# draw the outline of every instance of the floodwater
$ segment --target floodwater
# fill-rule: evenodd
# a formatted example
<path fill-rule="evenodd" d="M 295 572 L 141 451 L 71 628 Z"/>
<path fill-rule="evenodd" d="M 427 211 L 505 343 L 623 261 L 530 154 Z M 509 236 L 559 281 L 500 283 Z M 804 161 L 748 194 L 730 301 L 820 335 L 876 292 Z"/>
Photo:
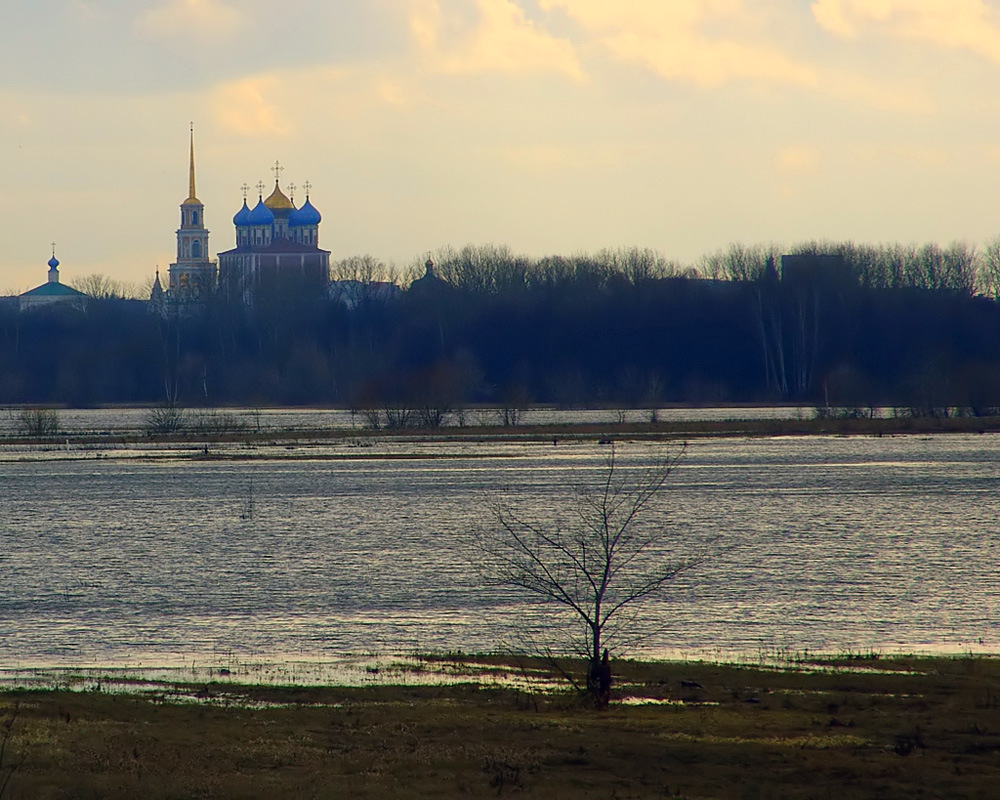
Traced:
<path fill-rule="evenodd" d="M 0 668 L 148 665 L 337 659 L 360 654 L 487 651 L 518 644 L 538 647 L 561 640 L 565 628 L 552 609 L 514 591 L 485 586 L 475 569 L 474 532 L 490 527 L 489 498 L 503 491 L 527 513 L 554 519 L 572 501 L 572 486 L 602 477 L 609 448 L 595 443 L 444 443 L 387 441 L 215 447 L 207 460 L 195 448 L 0 448 Z M 931 437 L 789 437 L 692 442 L 666 485 L 663 509 L 647 521 L 668 531 L 662 560 L 708 555 L 702 563 L 675 578 L 660 597 L 644 606 L 631 655 L 739 658 L 803 652 L 999 652 L 1000 589 L 996 529 L 1000 511 L 1000 435 L 943 435 Z M 620 465 L 648 465 L 664 454 L 664 444 L 622 443 L 617 450 Z"/>

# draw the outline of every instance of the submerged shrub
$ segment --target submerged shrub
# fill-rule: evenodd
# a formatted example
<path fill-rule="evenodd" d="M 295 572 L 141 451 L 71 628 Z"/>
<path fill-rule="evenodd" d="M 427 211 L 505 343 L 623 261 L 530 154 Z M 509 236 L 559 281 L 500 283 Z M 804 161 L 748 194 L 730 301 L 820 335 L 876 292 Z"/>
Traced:
<path fill-rule="evenodd" d="M 152 408 L 147 415 L 145 421 L 145 427 L 148 435 L 162 435 L 175 433 L 183 429 L 185 425 L 185 414 L 182 408 L 173 404 L 168 404 Z"/>
<path fill-rule="evenodd" d="M 59 418 L 56 409 L 32 407 L 21 409 L 17 416 L 16 425 L 17 429 L 22 435 L 34 437 L 58 434 L 59 426 Z"/>

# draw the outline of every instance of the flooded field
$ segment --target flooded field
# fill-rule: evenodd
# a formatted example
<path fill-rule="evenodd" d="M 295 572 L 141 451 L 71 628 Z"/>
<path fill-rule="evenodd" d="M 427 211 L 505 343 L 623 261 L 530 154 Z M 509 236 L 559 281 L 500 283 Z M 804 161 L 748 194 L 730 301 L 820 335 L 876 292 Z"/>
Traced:
<path fill-rule="evenodd" d="M 415 651 L 482 651 L 557 638 L 558 623 L 548 610 L 513 592 L 484 586 L 474 568 L 472 533 L 490 521 L 485 501 L 507 489 L 527 508 L 553 510 L 569 498 L 569 485 L 601 475 L 608 447 L 592 443 L 416 443 L 387 440 L 266 446 L 214 445 L 208 457 L 196 447 L 47 448 L 0 446 L 0 665 L 7 668 L 94 666 L 149 667 L 237 663 L 276 664 Z M 1000 512 L 1000 435 L 928 437 L 724 439 L 692 443 L 668 485 L 669 513 L 655 521 L 673 532 L 664 560 L 696 551 L 719 535 L 726 549 L 678 579 L 647 611 L 655 629 L 633 652 L 638 655 L 765 657 L 788 652 L 1000 651 L 996 527 Z M 648 463 L 662 454 L 664 444 L 620 444 L 619 454 L 628 464 Z"/>

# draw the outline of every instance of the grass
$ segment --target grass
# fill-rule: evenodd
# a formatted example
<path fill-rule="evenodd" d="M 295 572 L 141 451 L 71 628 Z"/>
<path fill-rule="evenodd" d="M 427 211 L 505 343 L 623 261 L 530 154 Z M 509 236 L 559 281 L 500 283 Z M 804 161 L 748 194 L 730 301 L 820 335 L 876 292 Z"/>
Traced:
<path fill-rule="evenodd" d="M 23 691 L 0 694 L 0 718 L 19 708 L 7 759 L 26 757 L 8 785 L 8 798 L 374 798 L 515 796 L 529 798 L 932 798 L 995 797 L 1000 777 L 1000 661 L 988 658 L 853 657 L 775 667 L 690 663 L 617 663 L 617 702 L 603 714 L 583 708 L 569 692 L 540 693 L 475 685 L 348 687 L 272 687 L 207 684 L 189 688 L 201 702 L 185 702 L 101 692 Z"/>

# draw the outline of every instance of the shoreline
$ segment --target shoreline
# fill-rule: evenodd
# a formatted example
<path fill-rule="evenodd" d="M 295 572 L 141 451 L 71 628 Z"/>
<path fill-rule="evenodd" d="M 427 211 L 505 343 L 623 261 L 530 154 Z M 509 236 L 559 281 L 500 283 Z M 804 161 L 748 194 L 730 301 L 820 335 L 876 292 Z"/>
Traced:
<path fill-rule="evenodd" d="M 334 658 L 224 659 L 191 660 L 180 664 L 133 663 L 0 665 L 0 695 L 26 691 L 107 691 L 110 685 L 125 687 L 121 693 L 147 694 L 210 685 L 219 687 L 220 692 L 245 690 L 382 688 L 476 685 L 482 688 L 510 688 L 530 686 L 538 691 L 567 690 L 564 674 L 585 674 L 587 664 L 577 659 L 501 653 L 466 654 L 460 653 L 394 654 L 357 653 Z M 613 660 L 614 668 L 628 674 L 644 674 L 663 669 L 693 669 L 714 668 L 799 673 L 893 673 L 921 668 L 932 673 L 936 665 L 953 665 L 963 662 L 1000 663 L 1000 652 L 959 649 L 952 651 L 862 651 L 851 653 L 748 654 L 742 657 L 701 655 L 659 657 L 624 657 Z"/>
<path fill-rule="evenodd" d="M 0 726 L 10 732 L 0 769 L 9 772 L 9 796 L 53 800 L 70 797 L 133 798 L 217 797 L 224 798 L 347 796 L 375 800 L 386 798 L 518 796 L 529 798 L 709 798 L 738 800 L 749 797 L 807 798 L 827 795 L 840 798 L 993 797 L 1000 772 L 1000 736 L 994 728 L 1000 703 L 1000 659 L 884 657 L 872 654 L 813 669 L 698 663 L 618 661 L 610 709 L 597 713 L 565 690 L 543 691 L 529 682 L 492 687 L 469 683 L 341 687 L 229 685 L 218 681 L 186 685 L 182 692 L 122 693 L 105 684 L 84 689 L 0 692 Z M 512 677 L 532 674 L 543 665 L 523 661 L 505 665 Z"/>
<path fill-rule="evenodd" d="M 50 447 L 111 445 L 115 446 L 180 444 L 185 445 L 242 443 L 268 445 L 279 445 L 291 442 L 371 442 L 375 441 L 457 443 L 525 442 L 529 443 L 616 440 L 643 441 L 671 441 L 708 438 L 807 436 L 863 436 L 870 437 L 943 434 L 984 434 L 1000 432 L 1000 417 L 929 417 L 922 417 L 773 419 L 674 421 L 650 423 L 589 423 L 501 426 L 474 425 L 431 428 L 380 429 L 358 428 L 304 428 L 255 431 L 245 430 L 187 430 L 169 434 L 149 434 L 122 432 L 67 431 L 43 436 L 0 436 L 0 446 L 27 446 Z"/>

